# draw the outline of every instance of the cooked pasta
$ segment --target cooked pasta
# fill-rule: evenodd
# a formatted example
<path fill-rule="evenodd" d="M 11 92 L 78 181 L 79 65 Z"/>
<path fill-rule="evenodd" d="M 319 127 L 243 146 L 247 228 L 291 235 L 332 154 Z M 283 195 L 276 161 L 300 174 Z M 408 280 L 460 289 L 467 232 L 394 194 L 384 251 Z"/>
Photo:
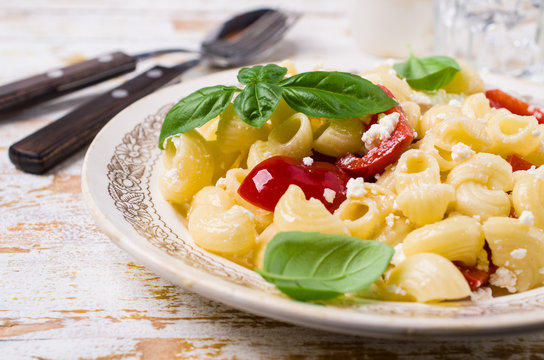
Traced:
<path fill-rule="evenodd" d="M 159 182 L 159 187 L 166 200 L 176 203 L 183 204 L 190 202 L 192 198 L 199 190 L 205 186 L 210 185 L 214 172 L 214 162 L 212 156 L 213 151 L 207 141 L 195 130 L 190 131 L 168 140 L 163 155 L 163 162 L 165 170 L 161 176 Z"/>
<path fill-rule="evenodd" d="M 305 196 L 302 190 L 295 185 L 290 185 L 277 204 L 274 213 L 274 226 L 279 231 L 302 231 L 313 232 L 315 231 L 328 234 L 337 234 L 348 235 L 349 233 L 345 224 L 339 219 L 330 213 L 319 200 L 315 199 L 306 200 Z"/>
<path fill-rule="evenodd" d="M 341 235 L 376 241 L 396 248 L 388 268 L 367 293 L 378 299 L 425 302 L 467 299 L 477 286 L 490 286 L 496 295 L 503 289 L 511 293 L 525 291 L 542 285 L 544 278 L 544 167 L 538 167 L 544 164 L 544 124 L 539 124 L 535 116 L 520 116 L 505 108 L 499 109 L 486 97 L 483 81 L 467 63 L 459 62 L 461 69 L 445 87 L 430 92 L 413 88 L 388 64 L 362 74 L 366 79 L 389 90 L 399 105 L 379 114 L 350 118 L 325 118 L 306 115 L 293 109 L 282 96 L 275 111 L 261 127 L 253 127 L 242 121 L 231 104 L 218 116 L 200 128 L 168 138 L 162 157 L 164 171 L 158 178 L 159 187 L 165 199 L 187 210 L 188 229 L 196 245 L 251 268 L 263 268 L 266 247 L 278 233 L 294 231 Z M 401 114 L 413 142 L 371 176 L 341 167 L 345 159 L 347 165 L 371 166 L 376 157 L 388 157 L 393 150 L 379 147 L 391 139 L 399 128 Z M 258 200 L 245 196 L 243 189 L 248 182 L 256 192 L 269 188 L 267 197 Z M 477 285 L 471 281 L 471 271 L 484 273 L 486 277 Z M 281 161 L 279 176 L 273 170 L 273 161 Z M 287 63 L 288 77 L 296 74 L 293 64 Z M 521 162 L 522 171 L 512 158 Z"/>
<path fill-rule="evenodd" d="M 448 260 L 440 255 L 429 253 L 421 253 L 408 257 L 393 269 L 386 283 L 386 288 L 388 292 L 414 299 L 419 302 L 425 302 L 464 298 L 470 294 L 470 289 L 461 272 Z"/>

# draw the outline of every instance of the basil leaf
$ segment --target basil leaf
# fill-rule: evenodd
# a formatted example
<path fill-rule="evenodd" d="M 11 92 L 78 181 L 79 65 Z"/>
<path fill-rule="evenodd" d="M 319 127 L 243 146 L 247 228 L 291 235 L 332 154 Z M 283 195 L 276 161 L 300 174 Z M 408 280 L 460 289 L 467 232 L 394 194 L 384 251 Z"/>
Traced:
<path fill-rule="evenodd" d="M 268 281 L 276 285 L 282 292 L 298 300 L 308 300 L 329 299 L 344 293 L 355 292 L 366 288 L 379 278 L 387 267 L 394 252 L 393 248 L 377 241 L 363 240 L 353 237 L 318 233 L 294 232 L 279 232 L 268 244 L 265 251 L 263 268 L 259 273 Z"/>
<path fill-rule="evenodd" d="M 170 109 L 166 116 L 160 132 L 159 141 L 159 148 L 164 150 L 164 140 L 171 136 L 186 132 L 192 129 L 199 127 L 220 114 L 230 103 L 235 92 L 240 91 L 237 87 L 218 85 L 203 88 L 194 92 L 182 99 Z"/>
<path fill-rule="evenodd" d="M 260 65 L 254 66 L 250 68 L 243 68 L 239 71 L 238 76 L 238 81 L 242 84 L 247 85 L 261 82 L 265 82 L 275 84 L 283 79 L 287 72 L 287 68 L 283 67 L 273 64 L 269 64 L 264 66 Z"/>
<path fill-rule="evenodd" d="M 282 97 L 282 88 L 276 85 L 265 83 L 248 84 L 239 96 L 237 96 L 234 101 L 234 109 L 240 119 L 250 125 L 258 128 L 270 118 L 272 114 L 276 109 Z"/>
<path fill-rule="evenodd" d="M 393 67 L 397 74 L 406 80 L 411 87 L 421 90 L 436 90 L 441 88 L 449 83 L 460 69 L 459 64 L 452 58 L 445 56 L 434 56 L 422 58 L 417 58 L 411 53 L 408 61 L 394 64 Z"/>
<path fill-rule="evenodd" d="M 398 104 L 379 87 L 357 75 L 343 72 L 332 72 L 318 71 L 298 74 L 283 80 L 278 85 L 283 88 L 283 96 L 288 105 L 297 111 L 313 117 L 330 118 L 344 118 L 357 117 L 369 114 L 373 114 L 385 111 Z"/>

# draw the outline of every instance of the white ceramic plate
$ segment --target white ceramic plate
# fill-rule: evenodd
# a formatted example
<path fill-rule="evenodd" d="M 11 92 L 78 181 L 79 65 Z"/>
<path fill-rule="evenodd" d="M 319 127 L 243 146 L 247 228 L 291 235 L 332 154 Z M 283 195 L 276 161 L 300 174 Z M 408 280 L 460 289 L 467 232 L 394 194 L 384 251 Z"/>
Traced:
<path fill-rule="evenodd" d="M 338 332 L 375 337 L 395 338 L 464 337 L 515 333 L 544 328 L 544 288 L 476 303 L 469 302 L 443 305 L 367 301 L 363 303 L 337 303 L 333 306 L 321 306 L 294 301 L 286 298 L 254 272 L 205 251 L 195 246 L 185 227 L 185 222 L 158 192 L 157 181 L 160 164 L 157 140 L 164 115 L 172 105 L 182 97 L 201 87 L 219 84 L 235 84 L 237 71 L 226 71 L 166 88 L 143 99 L 121 112 L 103 128 L 88 150 L 83 167 L 83 192 L 96 221 L 114 242 L 144 264 L 173 282 L 207 297 L 245 311 L 295 324 Z M 544 105 L 544 88 L 510 79 L 487 75 L 487 82 L 503 89 L 530 96 L 535 105 Z M 340 64 L 336 61 L 322 62 L 343 70 L 356 69 L 350 64 Z M 312 68 L 302 65 L 303 70 Z M 369 68 L 368 64 L 359 69 Z"/>

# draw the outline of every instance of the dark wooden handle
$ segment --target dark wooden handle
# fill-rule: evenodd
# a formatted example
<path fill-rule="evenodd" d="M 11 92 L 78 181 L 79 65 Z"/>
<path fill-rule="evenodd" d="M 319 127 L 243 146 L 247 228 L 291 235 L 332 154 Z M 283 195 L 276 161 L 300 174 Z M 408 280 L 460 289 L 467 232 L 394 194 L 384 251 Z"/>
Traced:
<path fill-rule="evenodd" d="M 194 66 L 197 62 L 187 62 L 188 66 L 165 67 L 156 66 L 122 85 L 82 105 L 58 120 L 50 124 L 12 145 L 9 149 L 9 158 L 15 166 L 23 171 L 35 174 L 42 174 L 61 162 L 91 142 L 100 129 L 115 115 L 130 104 L 166 84 L 188 68 Z"/>
<path fill-rule="evenodd" d="M 21 110 L 27 107 L 59 96 L 131 71 L 135 70 L 137 59 L 121 52 L 115 52 L 97 58 L 85 61 L 62 68 L 49 71 L 45 73 L 10 83 L 0 87 L 0 112 L 14 111 Z"/>

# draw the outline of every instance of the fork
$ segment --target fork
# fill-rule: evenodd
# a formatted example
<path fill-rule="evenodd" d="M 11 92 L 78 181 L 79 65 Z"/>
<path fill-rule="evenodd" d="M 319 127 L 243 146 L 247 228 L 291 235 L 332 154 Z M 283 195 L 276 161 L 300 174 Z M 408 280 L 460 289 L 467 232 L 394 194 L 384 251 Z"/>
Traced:
<path fill-rule="evenodd" d="M 218 44 L 213 44 L 211 40 L 203 42 L 201 57 L 170 67 L 158 65 L 137 76 L 125 83 L 85 103 L 66 115 L 10 146 L 9 155 L 11 162 L 22 171 L 35 174 L 43 174 L 90 143 L 99 130 L 115 115 L 130 104 L 167 84 L 189 69 L 203 62 L 220 67 L 237 66 L 261 56 L 263 51 L 281 38 L 285 32 L 299 17 L 295 14 L 273 11 L 272 14 L 262 16 L 230 40 L 226 39 Z M 211 49 L 215 49 L 224 55 L 211 55 Z M 224 31 L 233 31 L 233 29 L 220 29 Z"/>

